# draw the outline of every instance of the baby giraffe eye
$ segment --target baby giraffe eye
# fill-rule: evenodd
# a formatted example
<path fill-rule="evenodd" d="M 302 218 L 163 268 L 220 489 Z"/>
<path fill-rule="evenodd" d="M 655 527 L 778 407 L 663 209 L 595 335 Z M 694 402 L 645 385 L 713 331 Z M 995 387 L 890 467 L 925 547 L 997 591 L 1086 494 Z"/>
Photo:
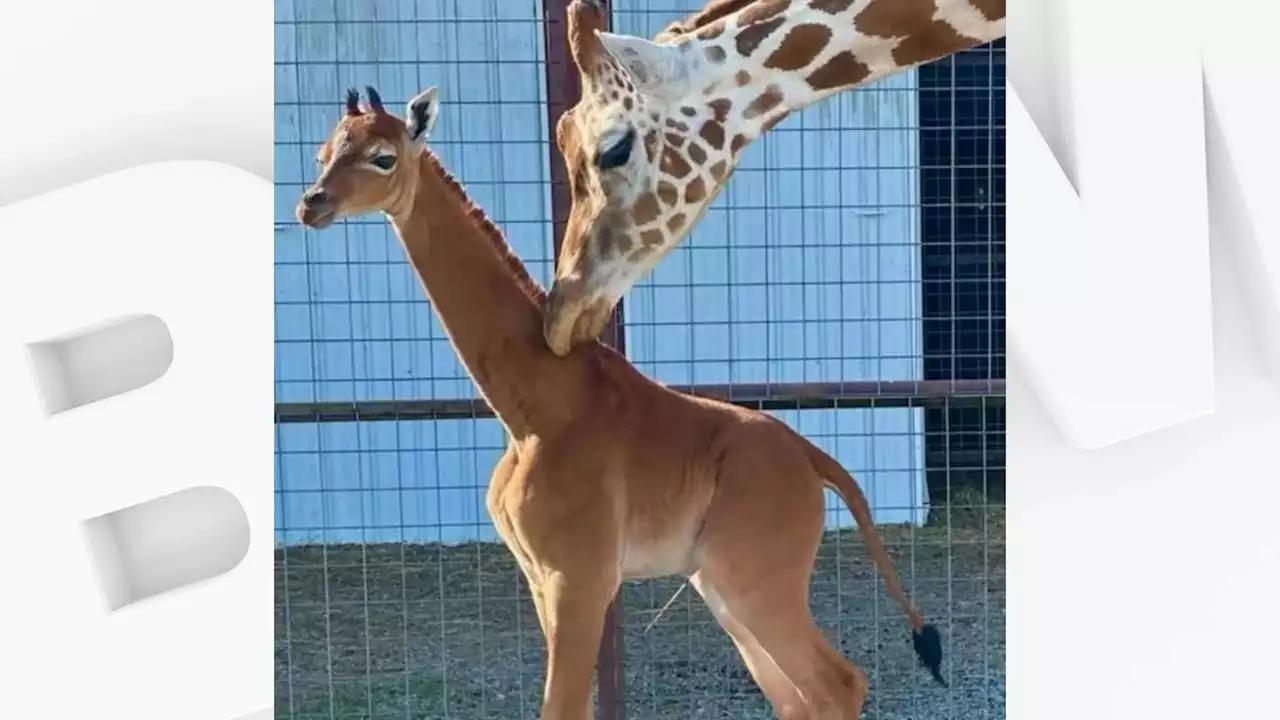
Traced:
<path fill-rule="evenodd" d="M 369 162 L 374 166 L 384 171 L 388 171 L 392 169 L 396 162 L 396 156 L 389 154 L 381 154 L 373 157 Z"/>

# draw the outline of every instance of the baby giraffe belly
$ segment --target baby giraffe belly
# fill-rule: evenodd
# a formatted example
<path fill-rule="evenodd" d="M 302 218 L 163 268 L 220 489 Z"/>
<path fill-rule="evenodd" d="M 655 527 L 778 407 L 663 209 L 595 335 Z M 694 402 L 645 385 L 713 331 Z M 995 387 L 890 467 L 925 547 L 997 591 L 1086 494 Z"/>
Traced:
<path fill-rule="evenodd" d="M 665 533 L 636 533 L 626 539 L 621 571 L 624 579 L 639 579 L 675 575 L 688 575 L 696 569 L 693 564 L 694 534 L 692 528 L 676 527 Z"/>
<path fill-rule="evenodd" d="M 695 549 L 704 517 L 714 492 L 714 485 L 695 474 L 684 474 L 676 482 L 664 481 L 662 477 L 648 476 L 632 485 L 633 491 L 627 499 L 621 561 L 622 579 L 638 579 L 676 575 L 688 575 L 696 571 Z"/>

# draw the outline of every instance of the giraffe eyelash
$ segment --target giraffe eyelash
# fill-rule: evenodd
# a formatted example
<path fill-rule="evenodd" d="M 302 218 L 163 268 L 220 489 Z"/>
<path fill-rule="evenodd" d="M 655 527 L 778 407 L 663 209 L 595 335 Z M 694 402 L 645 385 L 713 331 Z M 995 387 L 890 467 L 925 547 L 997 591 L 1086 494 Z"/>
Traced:
<path fill-rule="evenodd" d="M 372 155 L 367 159 L 368 164 L 378 171 L 384 173 L 389 172 L 394 168 L 397 158 L 395 154 L 379 152 Z"/>
<path fill-rule="evenodd" d="M 623 166 L 628 162 L 636 139 L 636 132 L 634 127 L 629 127 L 625 133 L 618 141 L 599 153 L 596 159 L 596 165 L 601 170 L 609 170 Z"/>

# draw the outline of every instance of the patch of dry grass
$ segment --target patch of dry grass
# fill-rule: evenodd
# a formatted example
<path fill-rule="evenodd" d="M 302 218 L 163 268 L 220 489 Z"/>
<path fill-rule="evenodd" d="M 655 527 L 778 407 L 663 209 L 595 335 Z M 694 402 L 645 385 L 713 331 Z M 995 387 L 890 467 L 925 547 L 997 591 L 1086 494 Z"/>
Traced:
<path fill-rule="evenodd" d="M 536 717 L 542 679 L 544 646 L 533 609 L 514 561 L 502 545 L 476 543 L 460 546 L 391 544 L 294 547 L 276 552 L 276 717 L 294 720 L 514 719 Z M 865 719 L 1004 718 L 1005 658 L 1004 511 L 957 498 L 952 508 L 935 511 L 926 528 L 881 527 L 882 536 L 910 593 L 943 635 L 948 690 L 937 686 L 915 662 L 904 621 L 881 588 L 855 531 L 829 532 L 819 552 L 810 594 L 814 614 L 834 644 L 869 674 L 871 689 Z M 688 588 L 646 635 L 644 628 L 683 582 L 674 578 L 627 583 L 621 592 L 624 606 L 626 717 L 632 720 L 703 718 L 749 720 L 773 717 L 728 639 L 693 592 Z"/>

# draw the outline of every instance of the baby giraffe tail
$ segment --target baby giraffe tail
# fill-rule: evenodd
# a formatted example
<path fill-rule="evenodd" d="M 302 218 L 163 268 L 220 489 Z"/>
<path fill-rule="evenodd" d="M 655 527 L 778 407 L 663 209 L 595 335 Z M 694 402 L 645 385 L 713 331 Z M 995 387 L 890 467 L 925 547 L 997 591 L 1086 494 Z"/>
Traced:
<path fill-rule="evenodd" d="M 945 687 L 946 683 L 941 674 L 942 649 L 940 635 L 935 626 L 925 623 L 923 617 L 904 591 L 874 525 L 865 496 L 853 477 L 833 458 L 802 436 L 798 436 L 804 447 L 815 470 L 840 497 L 850 509 L 873 562 L 884 579 L 887 592 L 905 613 L 912 631 L 913 647 L 921 665 L 926 668 L 937 682 Z"/>

